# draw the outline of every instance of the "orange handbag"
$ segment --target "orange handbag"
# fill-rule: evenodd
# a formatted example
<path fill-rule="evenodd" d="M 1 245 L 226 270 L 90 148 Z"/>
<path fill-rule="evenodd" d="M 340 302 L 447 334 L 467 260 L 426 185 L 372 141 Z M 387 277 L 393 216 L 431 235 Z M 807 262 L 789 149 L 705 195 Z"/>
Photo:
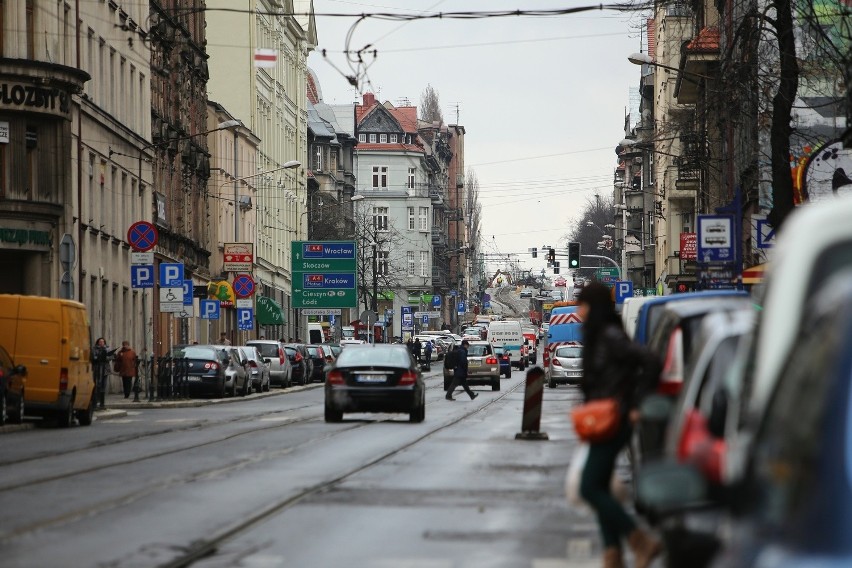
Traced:
<path fill-rule="evenodd" d="M 571 415 L 575 430 L 579 438 L 590 443 L 606 441 L 614 437 L 619 430 L 621 415 L 619 402 L 614 398 L 607 398 L 590 401 L 571 410 Z"/>

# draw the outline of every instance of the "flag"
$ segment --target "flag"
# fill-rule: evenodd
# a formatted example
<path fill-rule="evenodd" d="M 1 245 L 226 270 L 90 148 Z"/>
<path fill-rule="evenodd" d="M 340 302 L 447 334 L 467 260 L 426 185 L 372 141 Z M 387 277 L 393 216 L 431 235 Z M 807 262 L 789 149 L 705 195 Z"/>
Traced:
<path fill-rule="evenodd" d="M 255 67 L 266 68 L 272 68 L 276 66 L 277 62 L 277 49 L 259 48 L 254 51 L 254 63 Z"/>

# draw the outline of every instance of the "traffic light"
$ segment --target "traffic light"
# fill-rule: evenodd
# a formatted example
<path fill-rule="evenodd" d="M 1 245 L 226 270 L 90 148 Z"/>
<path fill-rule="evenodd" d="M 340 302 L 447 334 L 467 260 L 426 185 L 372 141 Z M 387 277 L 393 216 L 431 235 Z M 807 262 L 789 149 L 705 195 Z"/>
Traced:
<path fill-rule="evenodd" d="M 570 242 L 568 246 L 569 269 L 576 269 L 580 268 L 580 242 Z"/>
<path fill-rule="evenodd" d="M 537 247 L 533 247 L 531 250 L 532 258 L 537 258 Z"/>
<path fill-rule="evenodd" d="M 555 249 L 553 248 L 549 248 L 548 253 L 548 261 L 551 265 L 555 263 Z"/>

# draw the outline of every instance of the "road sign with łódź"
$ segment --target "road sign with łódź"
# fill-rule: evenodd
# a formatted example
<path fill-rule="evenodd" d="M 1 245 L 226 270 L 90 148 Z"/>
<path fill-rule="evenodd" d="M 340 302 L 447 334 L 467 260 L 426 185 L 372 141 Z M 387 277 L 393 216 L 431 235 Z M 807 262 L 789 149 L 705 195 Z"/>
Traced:
<path fill-rule="evenodd" d="M 619 269 L 615 267 L 601 267 L 596 270 L 596 278 L 600 281 L 606 283 L 611 283 L 616 281 L 619 277 Z"/>
<path fill-rule="evenodd" d="M 158 232 L 156 228 L 152 223 L 145 221 L 137 221 L 131 225 L 128 230 L 127 237 L 128 242 L 135 252 L 145 252 L 150 250 L 158 243 Z"/>
<path fill-rule="evenodd" d="M 293 241 L 292 246 L 291 266 L 293 281 L 293 291 L 292 308 L 357 308 L 357 278 L 356 245 L 354 241 Z"/>
<path fill-rule="evenodd" d="M 250 297 L 254 294 L 256 286 L 255 282 L 251 276 L 246 274 L 241 274 L 234 277 L 233 286 L 234 293 L 237 298 L 246 298 Z"/>

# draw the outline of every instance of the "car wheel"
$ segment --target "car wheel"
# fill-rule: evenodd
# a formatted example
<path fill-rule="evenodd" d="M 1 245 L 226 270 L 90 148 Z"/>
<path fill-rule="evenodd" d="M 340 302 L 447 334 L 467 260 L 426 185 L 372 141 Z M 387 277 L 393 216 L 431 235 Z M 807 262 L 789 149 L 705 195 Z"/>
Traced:
<path fill-rule="evenodd" d="M 494 379 L 492 379 L 491 383 L 492 391 L 500 391 L 501 389 L 499 376 Z"/>
<path fill-rule="evenodd" d="M 223 381 L 217 390 L 216 396 L 219 398 L 225 398 L 227 394 L 226 389 L 226 385 L 224 381 Z"/>
<path fill-rule="evenodd" d="M 8 419 L 10 422 L 19 424 L 23 422 L 25 411 L 25 397 L 23 389 L 19 398 L 15 408 L 13 412 L 8 415 Z M 3 408 L 5 409 L 5 404 Z"/>
<path fill-rule="evenodd" d="M 512 376 L 512 371 L 511 366 L 506 373 L 506 377 L 509 378 L 513 377 Z"/>
<path fill-rule="evenodd" d="M 235 397 L 237 393 L 236 379 L 235 377 L 229 393 L 228 396 L 233 397 Z"/>
<path fill-rule="evenodd" d="M 409 415 L 409 421 L 413 423 L 422 423 L 425 419 L 425 405 L 422 401 Z"/>
<path fill-rule="evenodd" d="M 342 422 L 343 413 L 340 411 L 331 407 L 330 405 L 326 404 L 324 413 L 325 421 L 331 423 Z"/>
<path fill-rule="evenodd" d="M 81 426 L 88 426 L 92 424 L 94 415 L 95 403 L 95 395 L 93 391 L 89 404 L 86 409 L 76 411 L 76 415 L 78 422 Z"/>
<path fill-rule="evenodd" d="M 6 393 L 5 391 L 2 393 L 0 393 L 0 426 L 4 425 L 8 422 Z"/>
<path fill-rule="evenodd" d="M 72 393 L 71 401 L 70 399 L 67 409 L 59 411 L 57 418 L 58 426 L 64 428 L 70 427 L 73 422 L 74 418 L 74 401 L 75 397 Z"/>
<path fill-rule="evenodd" d="M 557 384 L 555 380 L 551 378 L 548 383 L 548 387 L 551 388 L 556 388 Z"/>
<path fill-rule="evenodd" d="M 253 382 L 251 378 L 247 377 L 243 388 L 241 391 L 241 396 L 245 397 L 251 393 L 253 389 Z"/>

